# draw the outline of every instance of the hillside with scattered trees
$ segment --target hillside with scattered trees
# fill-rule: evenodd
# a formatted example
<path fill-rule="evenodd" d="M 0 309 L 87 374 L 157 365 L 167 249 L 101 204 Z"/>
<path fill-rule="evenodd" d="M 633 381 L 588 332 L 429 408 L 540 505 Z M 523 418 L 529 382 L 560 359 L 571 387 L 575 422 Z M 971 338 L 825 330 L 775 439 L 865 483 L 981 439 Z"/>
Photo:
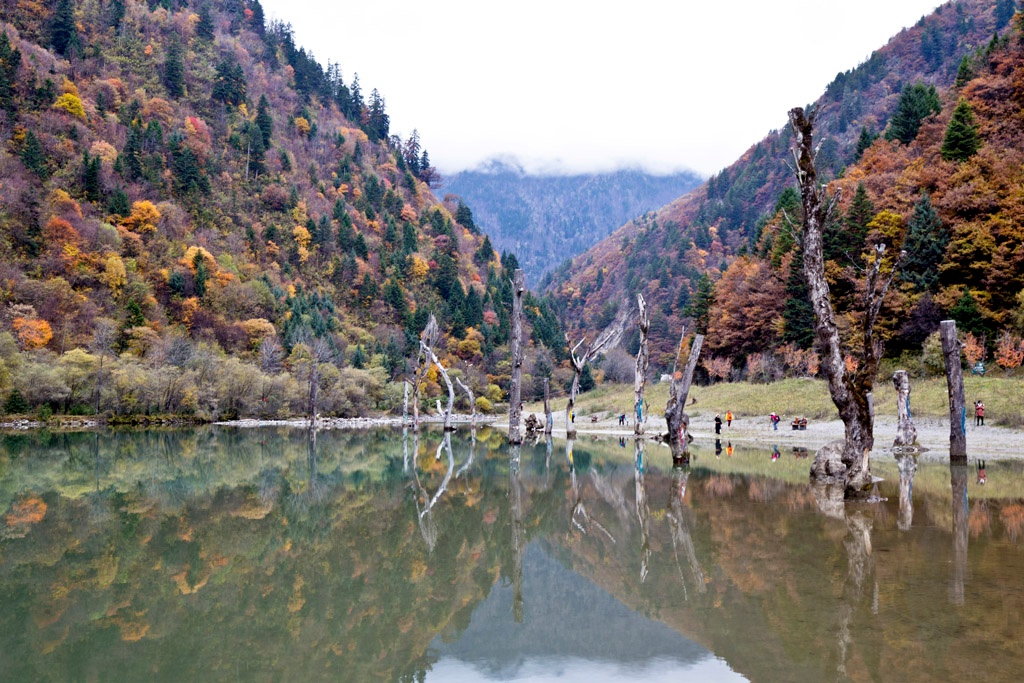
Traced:
<path fill-rule="evenodd" d="M 924 370 L 934 362 L 937 322 L 951 316 L 966 333 L 968 359 L 993 361 L 1009 371 L 1020 364 L 1024 326 L 1024 236 L 1020 231 L 1020 181 L 1024 151 L 1020 126 L 1024 104 L 1024 47 L 1020 16 L 1013 1 L 960 0 L 946 4 L 901 33 L 857 68 L 838 75 L 816 104 L 817 168 L 841 197 L 835 221 L 825 229 L 829 282 L 847 335 L 860 323 L 863 306 L 863 274 L 876 245 L 886 243 L 889 262 L 905 250 L 896 287 L 887 300 L 883 335 L 890 358 L 906 352 L 911 370 Z M 652 305 L 652 362 L 671 368 L 681 324 L 687 320 L 707 335 L 704 379 L 731 378 L 769 379 L 783 375 L 816 375 L 811 309 L 801 271 L 800 203 L 791 166 L 791 131 L 780 128 L 752 147 L 743 157 L 695 191 L 656 211 L 633 221 L 559 271 L 546 284 L 558 301 L 560 312 L 575 326 L 595 327 L 610 319 L 619 303 L 642 293 Z"/>
<path fill-rule="evenodd" d="M 202 419 L 302 414 L 315 383 L 322 414 L 345 416 L 401 408 L 402 379 L 431 312 L 442 324 L 438 355 L 474 389 L 482 411 L 503 400 L 508 377 L 507 346 L 514 256 L 499 257 L 466 208 L 434 197 L 438 176 L 416 134 L 406 141 L 391 135 L 384 97 L 330 63 L 325 67 L 295 42 L 289 24 L 266 22 L 258 0 L 109 0 L 1 0 L 0 25 L 0 401 L 6 414 L 33 411 L 124 416 L 170 412 Z M 557 320 L 543 301 L 528 297 L 528 372 L 554 373 L 564 342 Z M 428 398 L 441 391 L 432 375 L 425 390 Z"/>

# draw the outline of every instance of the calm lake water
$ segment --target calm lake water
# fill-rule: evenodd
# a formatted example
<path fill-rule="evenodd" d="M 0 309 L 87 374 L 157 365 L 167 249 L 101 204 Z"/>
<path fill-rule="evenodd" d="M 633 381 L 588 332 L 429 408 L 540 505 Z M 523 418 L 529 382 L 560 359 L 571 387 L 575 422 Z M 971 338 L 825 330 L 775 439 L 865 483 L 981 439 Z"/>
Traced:
<path fill-rule="evenodd" d="M 985 486 L 978 483 L 976 465 L 952 467 L 934 452 L 916 461 L 876 461 L 873 470 L 882 477 L 877 502 L 843 505 L 807 484 L 810 452 L 733 444 L 695 443 L 689 468 L 673 468 L 666 448 L 615 439 L 544 443 L 510 451 L 501 432 L 403 435 L 400 431 L 321 432 L 313 442 L 303 430 L 210 428 L 198 430 L 0 435 L 0 681 L 755 681 L 1019 681 L 1024 662 L 1024 463 L 989 461 Z"/>

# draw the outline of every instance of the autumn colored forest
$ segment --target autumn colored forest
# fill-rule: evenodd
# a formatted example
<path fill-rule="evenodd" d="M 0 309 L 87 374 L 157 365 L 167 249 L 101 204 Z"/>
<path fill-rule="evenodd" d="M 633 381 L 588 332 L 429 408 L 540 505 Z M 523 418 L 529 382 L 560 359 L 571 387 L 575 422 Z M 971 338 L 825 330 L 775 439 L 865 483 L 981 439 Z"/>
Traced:
<path fill-rule="evenodd" d="M 825 239 L 828 278 L 844 334 L 850 339 L 863 317 L 865 268 L 875 261 L 876 247 L 884 244 L 883 273 L 898 269 L 881 318 L 887 356 L 913 372 L 928 373 L 942 370 L 936 362 L 938 321 L 952 317 L 965 335 L 965 356 L 972 365 L 979 360 L 1012 374 L 1024 358 L 1024 244 L 1021 185 L 1024 157 L 1024 21 L 1014 2 L 950 2 L 899 35 L 856 69 L 840 74 L 813 106 L 817 113 L 818 167 L 839 200 Z M 789 158 L 791 131 L 780 128 L 698 190 L 663 208 L 632 221 L 545 282 L 567 321 L 579 326 L 598 326 L 611 318 L 618 301 L 632 300 L 639 291 L 652 303 L 652 361 L 670 367 L 681 326 L 688 320 L 707 336 L 703 381 L 744 378 L 756 381 L 817 374 L 812 314 L 801 270 L 800 203 Z"/>
<path fill-rule="evenodd" d="M 484 412 L 503 399 L 508 379 L 507 345 L 514 256 L 499 257 L 461 200 L 433 196 L 438 176 L 415 131 L 406 141 L 390 134 L 384 97 L 332 63 L 325 68 L 295 42 L 289 25 L 266 22 L 259 1 L 3 0 L 0 5 L 0 403 L 4 413 L 102 413 L 115 417 L 168 412 L 203 419 L 304 414 L 312 382 L 317 382 L 322 414 L 347 416 L 401 407 L 401 379 L 430 313 L 436 314 L 445 333 L 437 351 L 446 364 L 472 387 Z M 565 342 L 551 308 L 531 295 L 527 302 L 528 328 L 534 340 L 526 361 L 529 375 L 558 375 Z M 425 388 L 428 399 L 441 391 L 432 373 Z"/>

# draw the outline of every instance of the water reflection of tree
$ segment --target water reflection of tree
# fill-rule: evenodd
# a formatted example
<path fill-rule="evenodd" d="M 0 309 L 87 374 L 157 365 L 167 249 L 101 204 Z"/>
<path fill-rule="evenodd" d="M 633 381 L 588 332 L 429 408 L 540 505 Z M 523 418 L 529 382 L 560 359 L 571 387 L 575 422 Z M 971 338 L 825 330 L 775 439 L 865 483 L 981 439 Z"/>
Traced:
<path fill-rule="evenodd" d="M 437 523 L 432 513 L 433 508 L 441 498 L 445 492 L 454 472 L 454 458 L 451 446 L 451 432 L 445 432 L 436 450 L 435 461 L 440 460 L 444 452 L 447 456 L 447 466 L 443 479 L 433 495 L 425 487 L 420 476 L 418 462 L 412 468 L 413 482 L 416 490 L 414 497 L 417 516 L 417 522 L 422 536 L 430 552 L 436 546 L 438 534 Z M 418 436 L 414 441 L 414 458 L 418 453 Z"/>
<path fill-rule="evenodd" d="M 569 466 L 572 498 L 572 504 L 569 522 L 569 534 L 575 529 L 583 535 L 588 535 L 592 526 L 604 533 L 606 537 L 614 542 L 614 538 L 604 526 L 590 515 L 584 502 L 582 488 L 577 471 L 577 464 L 574 454 L 575 439 L 566 439 L 566 455 Z M 589 466 L 590 456 L 587 452 L 585 461 Z M 580 458 L 580 466 L 584 464 L 584 458 Z"/>
<path fill-rule="evenodd" d="M 692 522 L 689 518 L 684 500 L 691 469 L 687 466 L 673 466 L 666 516 L 669 526 L 675 562 L 684 591 L 684 598 L 688 598 L 685 576 L 679 556 L 681 549 L 691 573 L 695 589 L 698 593 L 704 593 L 706 589 L 704 574 L 695 550 L 689 526 Z"/>
<path fill-rule="evenodd" d="M 969 508 L 967 484 L 968 474 L 966 464 L 950 464 L 953 529 L 953 548 L 951 568 L 952 572 L 950 588 L 950 602 L 955 605 L 964 605 L 964 586 L 967 573 L 967 556 L 969 533 Z"/>
<path fill-rule="evenodd" d="M 515 444 L 510 447 L 509 470 L 509 496 L 512 525 L 513 569 L 512 575 L 513 589 L 513 615 L 516 623 L 523 623 L 523 555 L 525 548 L 525 533 L 523 525 L 523 511 L 522 507 L 523 493 L 520 471 L 520 462 L 521 454 L 519 445 Z"/>
<path fill-rule="evenodd" d="M 898 450 L 895 456 L 899 474 L 899 514 L 896 526 L 902 531 L 907 531 L 912 527 L 913 509 L 913 503 L 912 496 L 914 476 L 917 470 L 917 459 L 916 454 L 904 453 Z"/>
<path fill-rule="evenodd" d="M 640 581 L 644 582 L 649 572 L 651 552 L 649 533 L 649 509 L 644 478 L 645 467 L 644 454 L 645 439 L 637 437 L 634 441 L 634 473 L 635 507 L 641 535 L 640 570 Z"/>

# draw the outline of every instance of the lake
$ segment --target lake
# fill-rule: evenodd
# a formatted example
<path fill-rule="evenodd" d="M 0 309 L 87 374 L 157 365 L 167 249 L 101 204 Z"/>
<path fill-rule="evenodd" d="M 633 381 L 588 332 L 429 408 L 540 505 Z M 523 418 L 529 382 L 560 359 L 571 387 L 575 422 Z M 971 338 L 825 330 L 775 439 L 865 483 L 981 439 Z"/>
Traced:
<path fill-rule="evenodd" d="M 768 681 L 1018 681 L 1024 661 L 1024 461 L 988 461 L 982 485 L 975 464 L 951 467 L 943 454 L 873 461 L 873 471 L 884 478 L 871 502 L 844 504 L 806 482 L 812 450 L 708 442 L 692 444 L 690 466 L 673 468 L 667 447 L 610 438 L 540 443 L 511 450 L 502 431 L 402 434 L 401 430 L 325 431 L 312 439 L 301 429 L 208 427 L 196 429 L 0 435 L 0 676 L 3 681 Z"/>

